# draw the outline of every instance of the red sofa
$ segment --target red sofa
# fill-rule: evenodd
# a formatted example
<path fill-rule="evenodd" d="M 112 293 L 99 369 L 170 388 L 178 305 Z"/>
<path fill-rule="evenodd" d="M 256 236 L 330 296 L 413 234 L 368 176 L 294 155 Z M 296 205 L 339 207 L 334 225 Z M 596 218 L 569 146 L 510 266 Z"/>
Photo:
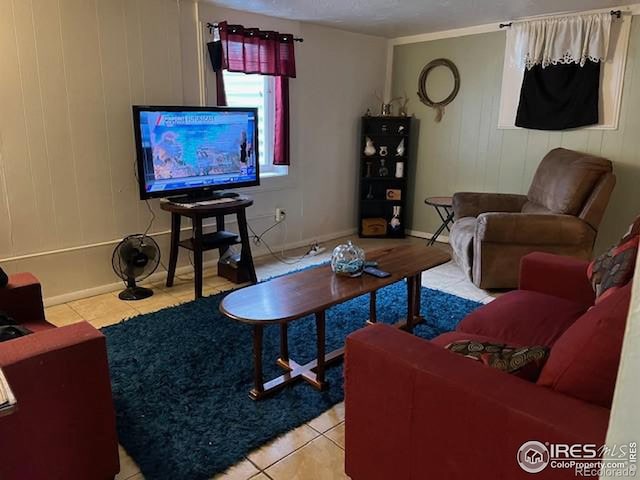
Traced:
<path fill-rule="evenodd" d="M 104 336 L 88 323 L 84 322 L 58 328 L 46 322 L 40 286 L 36 278 L 29 274 L 11 275 L 9 286 L 0 289 L 0 309 L 35 333 L 0 344 L 0 364 L 17 400 L 17 411 L 0 418 L 0 480 L 112 480 L 119 470 L 118 446 Z"/>
<path fill-rule="evenodd" d="M 604 443 L 631 293 L 631 283 L 594 306 L 594 295 L 587 278 L 587 262 L 549 254 L 535 253 L 524 257 L 521 266 L 520 289 L 503 295 L 468 315 L 454 331 L 427 341 L 385 325 L 376 325 L 359 330 L 347 338 L 345 371 L 346 383 L 346 472 L 353 480 L 422 479 L 505 479 L 532 478 L 516 462 L 517 451 L 523 443 L 533 440 L 555 443 Z M 549 357 L 536 383 L 491 368 L 444 349 L 451 341 L 477 339 L 524 346 L 543 345 L 551 347 Z M 575 478 L 574 470 L 546 469 L 533 477 L 542 479 Z"/>

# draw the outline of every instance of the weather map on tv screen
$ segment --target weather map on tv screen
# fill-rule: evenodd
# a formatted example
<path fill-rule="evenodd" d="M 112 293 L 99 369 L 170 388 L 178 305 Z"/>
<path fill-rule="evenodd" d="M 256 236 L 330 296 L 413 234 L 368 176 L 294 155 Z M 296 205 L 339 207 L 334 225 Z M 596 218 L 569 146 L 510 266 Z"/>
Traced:
<path fill-rule="evenodd" d="M 257 154 L 255 146 L 256 116 L 254 111 L 143 111 L 139 112 L 140 141 L 142 146 L 145 187 L 146 192 L 168 192 L 192 188 L 242 183 L 255 181 L 257 177 Z"/>

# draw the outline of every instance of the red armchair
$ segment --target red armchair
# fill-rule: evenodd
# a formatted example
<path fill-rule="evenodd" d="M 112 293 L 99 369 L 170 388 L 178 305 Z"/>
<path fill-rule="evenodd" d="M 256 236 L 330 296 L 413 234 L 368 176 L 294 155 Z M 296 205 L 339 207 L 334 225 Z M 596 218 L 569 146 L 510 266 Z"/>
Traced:
<path fill-rule="evenodd" d="M 5 480 L 103 480 L 112 479 L 119 471 L 118 447 L 104 335 L 85 322 L 57 328 L 45 321 L 40 285 L 31 274 L 19 274 L 10 277 L 10 284 L 5 288 L 0 288 L 0 309 L 35 333 L 0 344 L 0 364 L 17 400 L 17 410 L 8 416 L 0 417 L 0 479 Z"/>
<path fill-rule="evenodd" d="M 520 290 L 508 293 L 468 315 L 454 331 L 427 341 L 385 325 L 376 325 L 359 330 L 348 337 L 346 349 L 346 473 L 354 480 L 399 479 L 452 479 L 487 478 L 508 480 L 532 477 L 521 469 L 515 458 L 522 443 L 532 440 L 555 443 L 604 443 L 631 290 L 630 285 L 592 308 L 594 296 L 586 277 L 587 262 L 553 255 L 534 253 L 524 258 L 521 269 Z M 551 353 L 537 384 L 485 366 L 444 349 L 449 342 L 464 339 L 494 340 L 515 345 L 545 344 L 551 347 Z M 575 478 L 574 471 L 548 468 L 535 477 L 543 479 Z M 580 353 L 594 358 L 571 363 L 572 348 L 577 344 L 584 348 Z M 592 332 L 605 324 L 608 334 Z M 561 363 L 571 366 L 558 372 Z"/>

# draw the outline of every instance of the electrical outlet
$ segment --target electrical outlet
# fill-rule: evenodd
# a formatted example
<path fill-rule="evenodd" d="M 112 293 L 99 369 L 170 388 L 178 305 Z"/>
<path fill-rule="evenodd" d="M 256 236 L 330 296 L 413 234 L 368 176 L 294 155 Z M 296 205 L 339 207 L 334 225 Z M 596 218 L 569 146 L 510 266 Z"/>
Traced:
<path fill-rule="evenodd" d="M 280 222 L 284 220 L 286 216 L 286 212 L 281 208 L 276 208 L 275 214 L 275 218 L 276 222 Z"/>

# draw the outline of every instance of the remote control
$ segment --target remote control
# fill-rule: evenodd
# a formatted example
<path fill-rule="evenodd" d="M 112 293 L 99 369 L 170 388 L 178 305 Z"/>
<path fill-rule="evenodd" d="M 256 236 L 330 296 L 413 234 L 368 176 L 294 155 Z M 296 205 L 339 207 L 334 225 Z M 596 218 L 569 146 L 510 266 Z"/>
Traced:
<path fill-rule="evenodd" d="M 364 272 L 370 275 L 374 276 L 378 278 L 386 278 L 390 276 L 391 276 L 391 274 L 378 269 L 373 267 L 366 267 L 365 269 L 364 267 Z"/>

